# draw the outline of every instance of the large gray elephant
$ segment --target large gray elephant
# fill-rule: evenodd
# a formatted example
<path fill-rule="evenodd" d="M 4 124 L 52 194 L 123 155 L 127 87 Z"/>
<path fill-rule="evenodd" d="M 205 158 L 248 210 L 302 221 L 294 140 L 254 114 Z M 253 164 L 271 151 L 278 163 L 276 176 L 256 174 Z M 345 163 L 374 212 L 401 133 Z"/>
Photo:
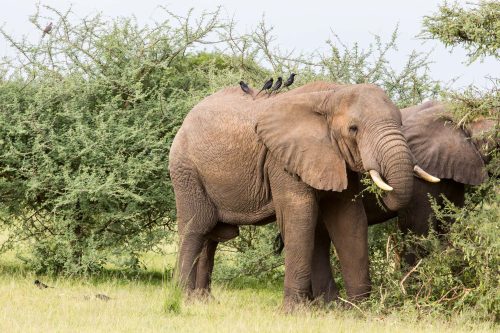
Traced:
<path fill-rule="evenodd" d="M 313 260 L 316 223 L 320 218 L 328 235 L 333 240 L 341 264 L 348 295 L 354 299 L 367 296 L 370 290 L 367 243 L 367 222 L 362 202 L 356 195 L 360 190 L 357 172 L 369 171 L 377 184 L 389 191 L 383 198 L 385 205 L 395 211 L 407 205 L 412 193 L 414 163 L 405 139 L 400 130 L 401 120 L 400 112 L 381 89 L 373 85 L 334 85 L 322 82 L 316 82 L 270 98 L 265 97 L 256 99 L 237 88 L 224 89 L 200 102 L 187 116 L 177 134 L 171 147 L 169 168 L 175 192 L 180 243 L 178 268 L 180 283 L 190 293 L 198 287 L 206 290 L 209 283 L 209 274 L 197 277 L 197 269 L 209 273 L 213 266 L 213 253 L 218 242 L 237 235 L 239 225 L 261 224 L 276 220 L 284 239 L 286 255 L 285 261 L 284 304 L 286 309 L 305 299 L 311 298 L 311 271 L 317 260 Z"/>

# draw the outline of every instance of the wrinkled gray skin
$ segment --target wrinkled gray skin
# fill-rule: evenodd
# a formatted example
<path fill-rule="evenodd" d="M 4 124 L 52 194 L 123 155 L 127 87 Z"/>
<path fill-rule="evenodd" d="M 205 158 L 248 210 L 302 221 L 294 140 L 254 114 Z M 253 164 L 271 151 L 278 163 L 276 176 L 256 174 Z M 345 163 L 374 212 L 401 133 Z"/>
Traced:
<path fill-rule="evenodd" d="M 268 223 L 275 219 L 284 238 L 285 254 L 284 307 L 290 309 L 299 302 L 312 297 L 311 274 L 321 254 L 314 247 L 315 233 L 333 239 L 339 258 L 348 295 L 352 299 L 367 296 L 370 290 L 367 243 L 367 221 L 361 200 L 354 195 L 359 192 L 358 172 L 376 169 L 394 190 L 383 197 L 385 205 L 395 210 L 405 206 L 411 196 L 413 184 L 413 161 L 405 139 L 400 131 L 401 119 L 399 111 L 380 88 L 367 84 L 347 86 L 316 82 L 270 98 L 264 97 L 257 99 L 242 93 L 239 87 L 225 89 L 203 100 L 188 114 L 177 134 L 171 147 L 169 168 L 175 192 L 180 241 L 178 270 L 180 282 L 189 295 L 198 290 L 206 293 L 209 289 L 210 275 L 213 265 L 213 254 L 218 242 L 237 236 L 239 225 Z M 318 219 L 326 230 L 316 229 Z"/>

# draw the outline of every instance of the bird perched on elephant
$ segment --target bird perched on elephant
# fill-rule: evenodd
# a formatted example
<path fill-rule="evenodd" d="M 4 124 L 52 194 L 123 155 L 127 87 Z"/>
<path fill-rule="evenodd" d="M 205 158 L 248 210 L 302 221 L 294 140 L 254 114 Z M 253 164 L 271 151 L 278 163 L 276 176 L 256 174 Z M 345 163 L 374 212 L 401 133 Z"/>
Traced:
<path fill-rule="evenodd" d="M 242 91 L 246 94 L 247 94 L 251 95 L 252 93 L 250 88 L 244 81 L 240 81 L 239 84 Z"/>
<path fill-rule="evenodd" d="M 178 227 L 180 238 L 178 270 L 180 285 L 190 294 L 208 290 L 210 277 L 197 271 L 210 272 L 217 243 L 236 236 L 240 225 L 260 225 L 276 220 L 284 239 L 285 253 L 284 309 L 290 309 L 303 300 L 311 298 L 311 272 L 318 261 L 315 244 L 316 225 L 323 225 L 325 230 L 320 236 L 333 239 L 341 265 L 348 296 L 352 299 L 366 297 L 371 289 L 368 268 L 367 228 L 366 216 L 361 200 L 355 195 L 360 191 L 357 172 L 370 171 L 380 186 L 391 189 L 383 198 L 385 205 L 394 211 L 406 206 L 411 197 L 413 186 L 413 158 L 401 130 L 401 114 L 381 88 L 371 84 L 338 85 L 322 82 L 315 82 L 279 95 L 272 99 L 249 100 L 242 95 L 239 87 L 225 89 L 205 99 L 191 110 L 177 134 L 170 150 L 169 167 L 176 200 Z M 329 261 L 329 254 L 320 260 Z"/>
<path fill-rule="evenodd" d="M 280 88 L 281 88 L 282 84 L 282 77 L 278 77 L 275 83 L 271 89 L 270 94 L 275 93 L 277 93 Z"/>
<path fill-rule="evenodd" d="M 290 89 L 289 88 L 294 82 L 296 74 L 295 73 L 291 73 L 289 77 L 285 82 L 283 85 L 283 89 L 284 88 Z"/>
<path fill-rule="evenodd" d="M 258 92 L 256 96 L 257 96 L 263 91 L 267 91 L 272 88 L 274 80 L 275 79 L 271 78 L 269 80 L 265 82 L 261 90 Z"/>

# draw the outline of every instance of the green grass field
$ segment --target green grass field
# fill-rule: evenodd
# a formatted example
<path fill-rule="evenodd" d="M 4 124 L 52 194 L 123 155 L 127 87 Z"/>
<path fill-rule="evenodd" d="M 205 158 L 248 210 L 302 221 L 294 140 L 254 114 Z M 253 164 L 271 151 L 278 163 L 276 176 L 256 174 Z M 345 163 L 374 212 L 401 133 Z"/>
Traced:
<path fill-rule="evenodd" d="M 336 308 L 329 309 L 311 308 L 287 316 L 281 310 L 281 286 L 270 286 L 266 285 L 247 287 L 241 282 L 234 286 L 215 284 L 213 292 L 214 298 L 207 302 L 182 303 L 180 313 L 165 312 L 165 302 L 171 293 L 160 272 L 164 264 L 172 259 L 150 254 L 145 261 L 150 266 L 144 274 L 133 277 L 111 270 L 100 276 L 91 278 L 53 278 L 34 275 L 24 269 L 11 253 L 0 256 L 0 332 L 201 332 L 396 332 L 421 332 L 494 331 L 499 328 L 490 323 L 473 323 L 467 320 L 468 316 L 447 319 L 429 316 L 419 317 L 416 313 L 398 312 L 385 316 L 379 316 L 361 312 L 355 309 L 347 310 Z M 38 289 L 33 283 L 36 277 L 54 288 Z M 107 302 L 94 297 L 98 292 L 113 298 Z"/>

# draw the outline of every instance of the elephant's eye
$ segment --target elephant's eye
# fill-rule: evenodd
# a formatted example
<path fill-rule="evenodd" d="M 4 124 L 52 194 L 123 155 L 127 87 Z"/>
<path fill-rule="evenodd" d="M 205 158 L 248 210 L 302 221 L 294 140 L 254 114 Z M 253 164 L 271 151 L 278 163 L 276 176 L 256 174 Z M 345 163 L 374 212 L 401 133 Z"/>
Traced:
<path fill-rule="evenodd" d="M 353 125 L 349 126 L 349 132 L 352 134 L 356 134 L 358 130 L 358 127 L 356 125 Z"/>

